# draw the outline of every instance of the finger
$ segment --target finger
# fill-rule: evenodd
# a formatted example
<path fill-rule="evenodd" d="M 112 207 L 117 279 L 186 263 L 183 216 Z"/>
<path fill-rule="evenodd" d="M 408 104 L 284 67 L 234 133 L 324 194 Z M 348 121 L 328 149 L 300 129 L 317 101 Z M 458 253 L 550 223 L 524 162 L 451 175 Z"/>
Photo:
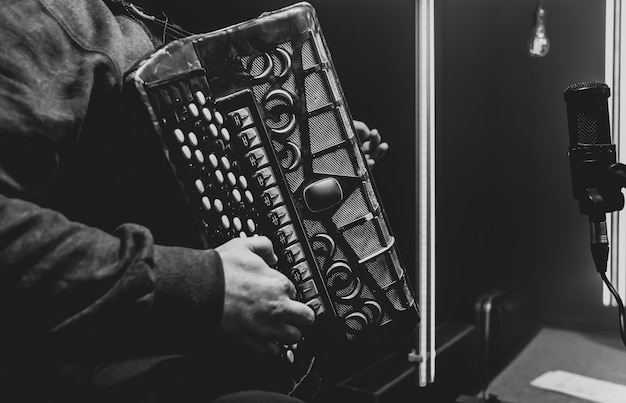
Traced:
<path fill-rule="evenodd" d="M 359 138 L 362 142 L 367 140 L 370 135 L 370 130 L 368 126 L 363 122 L 361 121 L 355 120 L 353 121 L 356 132 Z"/>
<path fill-rule="evenodd" d="M 381 136 L 378 131 L 377 129 L 372 129 L 370 133 L 369 139 L 371 144 L 370 145 L 370 149 L 372 150 L 376 150 L 381 142 Z"/>
<path fill-rule="evenodd" d="M 248 339 L 243 342 L 248 348 L 257 353 L 261 355 L 265 355 L 269 356 L 276 355 L 280 352 L 280 345 L 275 341 L 261 341 L 254 339 Z"/>
<path fill-rule="evenodd" d="M 362 148 L 365 154 L 370 152 L 370 142 L 369 140 L 362 143 Z"/>
<path fill-rule="evenodd" d="M 251 251 L 258 255 L 269 265 L 273 265 L 277 263 L 278 259 L 274 252 L 272 243 L 270 239 L 265 236 L 255 236 L 257 237 L 246 238 L 246 244 Z"/>
<path fill-rule="evenodd" d="M 290 345 L 296 343 L 300 341 L 302 337 L 302 333 L 297 327 L 290 324 L 284 324 L 281 328 L 277 330 L 273 337 L 276 340 L 282 344 L 286 345 Z"/>
<path fill-rule="evenodd" d="M 389 147 L 388 143 L 384 142 L 382 142 L 378 147 L 378 151 L 377 155 L 379 159 L 383 157 L 387 151 L 388 151 Z"/>
<path fill-rule="evenodd" d="M 292 300 L 286 300 L 282 307 L 282 312 L 278 314 L 283 318 L 284 321 L 292 324 L 296 326 L 310 326 L 314 323 L 315 319 L 315 314 L 312 308 L 305 304 L 298 301 Z"/>

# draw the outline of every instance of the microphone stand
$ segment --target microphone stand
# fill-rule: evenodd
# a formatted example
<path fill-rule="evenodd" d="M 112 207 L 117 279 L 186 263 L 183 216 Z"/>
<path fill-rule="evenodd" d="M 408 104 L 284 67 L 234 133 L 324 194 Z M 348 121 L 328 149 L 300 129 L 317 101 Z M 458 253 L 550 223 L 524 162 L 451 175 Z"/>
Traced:
<path fill-rule="evenodd" d="M 610 166 L 608 170 L 609 177 L 608 183 L 616 188 L 610 190 L 616 191 L 620 196 L 617 200 L 608 201 L 596 188 L 590 188 L 586 190 L 590 201 L 592 202 L 589 214 L 590 228 L 590 244 L 591 252 L 595 266 L 603 281 L 617 302 L 618 307 L 620 334 L 624 346 L 626 346 L 626 310 L 619 294 L 606 276 L 606 272 L 609 253 L 609 242 L 605 214 L 609 212 L 622 210 L 624 206 L 624 200 L 621 194 L 621 189 L 626 187 L 626 165 L 619 163 L 615 163 Z"/>

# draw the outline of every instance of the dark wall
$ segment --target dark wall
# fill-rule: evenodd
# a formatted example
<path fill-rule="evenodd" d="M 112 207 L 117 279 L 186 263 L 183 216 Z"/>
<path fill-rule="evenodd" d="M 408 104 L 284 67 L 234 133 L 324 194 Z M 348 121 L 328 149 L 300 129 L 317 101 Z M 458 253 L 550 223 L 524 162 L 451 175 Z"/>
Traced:
<path fill-rule="evenodd" d="M 470 318 L 473 299 L 489 288 L 520 281 L 530 286 L 529 296 L 537 308 L 537 316 L 547 323 L 569 326 L 587 325 L 616 327 L 616 312 L 600 307 L 601 296 L 600 279 L 595 271 L 589 253 L 587 219 L 577 214 L 577 205 L 572 198 L 567 152 L 568 145 L 566 115 L 562 92 L 570 84 L 590 80 L 604 80 L 604 19 L 605 5 L 604 1 L 554 0 L 544 2 L 547 14 L 547 34 L 552 47 L 546 58 L 532 59 L 526 51 L 537 1 L 523 0 L 500 1 L 496 0 L 448 0 L 438 3 L 437 49 L 438 223 L 438 290 L 441 299 L 457 301 L 455 305 L 439 304 L 440 317 Z"/>

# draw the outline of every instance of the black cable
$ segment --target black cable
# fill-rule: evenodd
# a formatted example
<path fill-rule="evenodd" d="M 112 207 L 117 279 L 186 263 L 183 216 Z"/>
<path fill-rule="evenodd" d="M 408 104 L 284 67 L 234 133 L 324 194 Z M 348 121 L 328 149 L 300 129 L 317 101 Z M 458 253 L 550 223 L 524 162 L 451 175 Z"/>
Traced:
<path fill-rule="evenodd" d="M 620 329 L 620 333 L 623 344 L 626 346 L 626 338 L 625 321 L 626 311 L 622 301 L 619 294 L 610 282 L 604 272 L 600 272 L 599 274 L 606 285 L 615 299 L 618 305 L 619 323 Z"/>

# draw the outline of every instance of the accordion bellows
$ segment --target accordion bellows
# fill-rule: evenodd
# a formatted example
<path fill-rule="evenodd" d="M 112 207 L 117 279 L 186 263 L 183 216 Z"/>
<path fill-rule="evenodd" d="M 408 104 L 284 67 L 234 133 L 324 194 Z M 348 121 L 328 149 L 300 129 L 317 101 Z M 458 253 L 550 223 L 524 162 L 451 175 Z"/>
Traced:
<path fill-rule="evenodd" d="M 402 329 L 412 329 L 419 320 L 418 310 L 390 228 L 365 161 L 339 81 L 313 8 L 308 3 L 299 3 L 284 9 L 262 15 L 256 19 L 211 33 L 197 35 L 172 42 L 143 60 L 129 76 L 127 82 L 138 94 L 152 121 L 152 128 L 183 193 L 204 247 L 214 247 L 234 237 L 261 234 L 271 238 L 279 258 L 278 269 L 296 285 L 299 299 L 313 308 L 317 316 L 315 330 L 307 337 L 317 351 L 332 351 L 334 346 L 346 346 L 367 335 L 396 331 L 395 323 L 403 323 Z"/>

